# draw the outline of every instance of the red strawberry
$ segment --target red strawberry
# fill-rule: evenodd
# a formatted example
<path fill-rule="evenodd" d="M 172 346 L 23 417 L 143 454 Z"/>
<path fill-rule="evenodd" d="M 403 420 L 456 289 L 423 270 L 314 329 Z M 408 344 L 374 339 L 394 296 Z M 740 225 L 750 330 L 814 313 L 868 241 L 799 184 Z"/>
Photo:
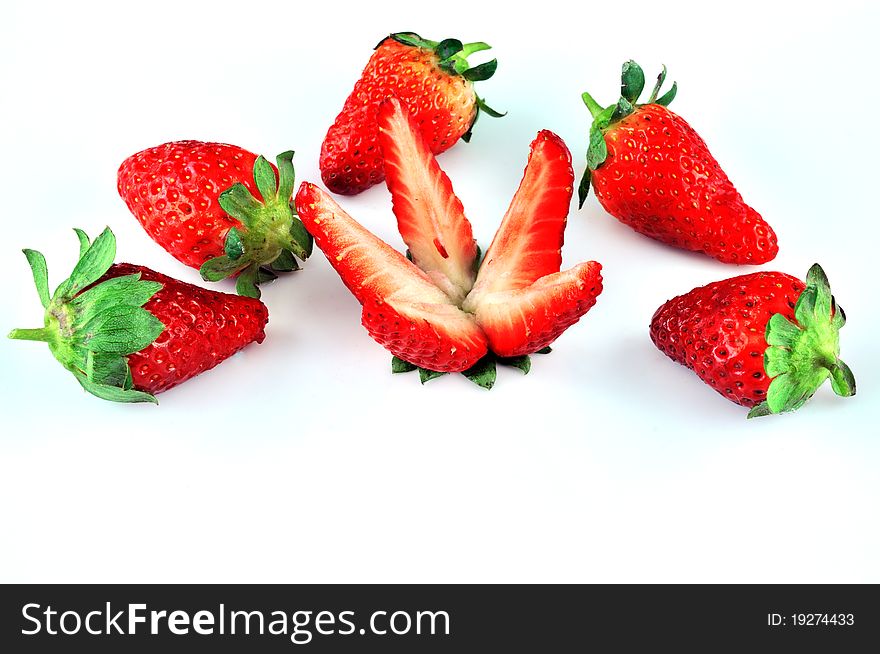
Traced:
<path fill-rule="evenodd" d="M 745 203 L 708 149 L 704 141 L 685 120 L 668 109 L 677 89 L 676 84 L 662 97 L 656 98 L 667 74 L 663 68 L 647 104 L 635 104 L 645 84 L 644 74 L 636 62 L 630 61 L 623 65 L 621 99 L 614 105 L 603 109 L 587 92 L 582 96 L 593 117 L 587 160 L 588 164 L 579 191 L 581 207 L 592 184 L 601 204 L 610 214 L 642 234 L 676 247 L 702 252 L 724 263 L 759 264 L 772 260 L 778 252 L 776 234 L 755 210 Z"/>
<path fill-rule="evenodd" d="M 395 354 L 393 371 L 400 372 L 420 367 L 423 381 L 440 372 L 461 371 L 478 384 L 489 387 L 495 382 L 495 360 L 529 370 L 528 354 L 542 350 L 591 308 L 601 290 L 600 264 L 591 261 L 560 274 L 560 249 L 574 183 L 570 155 L 561 138 L 544 130 L 534 142 L 523 180 L 476 277 L 472 274 L 477 253 L 471 228 L 445 174 L 441 170 L 400 102 L 390 98 L 379 111 L 380 138 L 387 156 L 387 180 L 400 230 L 412 254 L 412 263 L 359 225 L 314 185 L 304 183 L 297 194 L 296 207 L 305 225 L 346 284 L 364 306 L 363 322 L 372 336 Z"/>
<path fill-rule="evenodd" d="M 564 272 L 558 272 L 541 278 L 531 285 L 519 290 L 502 291 L 486 294 L 473 304 L 477 323 L 486 334 L 492 351 L 500 357 L 516 357 L 536 352 L 546 347 L 554 341 L 567 329 L 581 318 L 595 303 L 602 289 L 601 264 L 591 260 Z M 472 305 L 465 303 L 466 308 Z"/>
<path fill-rule="evenodd" d="M 392 98 L 382 104 L 378 117 L 379 142 L 384 153 L 388 187 L 392 195 L 393 210 L 397 218 L 399 231 L 410 252 L 413 262 L 429 275 L 432 281 L 451 297 L 460 303 L 472 288 L 476 275 L 477 245 L 461 202 L 455 195 L 449 178 L 440 168 L 420 134 L 418 125 L 397 99 Z"/>
<path fill-rule="evenodd" d="M 594 261 L 583 263 L 561 274 L 561 250 L 574 181 L 570 152 L 560 137 L 545 129 L 534 139 L 522 181 L 481 264 L 476 284 L 464 304 L 466 310 L 474 312 L 478 323 L 488 336 L 491 349 L 501 357 L 514 357 L 538 351 L 551 343 L 593 306 L 602 289 L 601 265 Z"/>
<path fill-rule="evenodd" d="M 295 257 L 305 260 L 311 252 L 311 240 L 292 210 L 291 199 L 294 184 L 293 151 L 278 155 L 278 169 L 263 158 L 233 145 L 192 141 L 180 141 L 165 144 L 136 153 L 124 161 L 118 172 L 118 191 L 123 200 L 151 237 L 182 263 L 200 270 L 203 278 L 211 282 L 236 275 L 239 294 L 259 297 L 258 283 L 276 278 L 275 272 L 299 269 Z M 254 197 L 258 190 L 262 201 Z"/>
<path fill-rule="evenodd" d="M 344 282 L 363 306 L 362 322 L 372 337 L 395 355 L 414 364 L 434 370 L 458 372 L 468 369 L 486 353 L 486 339 L 470 315 L 460 310 L 446 294 L 433 284 L 426 274 L 395 250 L 358 224 L 335 203 L 331 197 L 312 184 L 304 182 L 296 196 L 297 209 L 318 245 Z"/>
<path fill-rule="evenodd" d="M 208 290 L 170 278 L 146 268 L 129 264 L 112 264 L 116 250 L 115 238 L 108 227 L 91 245 L 83 231 L 76 230 L 81 242 L 80 258 L 70 277 L 61 284 L 50 298 L 45 258 L 38 251 L 24 250 L 30 264 L 41 301 L 46 310 L 44 328 L 13 330 L 9 336 L 15 339 L 45 341 L 54 355 L 77 379 L 86 391 L 104 399 L 123 402 L 156 402 L 154 395 L 177 385 L 211 368 L 252 342 L 263 342 L 268 310 L 259 300 Z"/>
<path fill-rule="evenodd" d="M 839 330 L 845 323 L 844 311 L 836 304 L 823 269 L 816 263 L 808 272 L 805 284 L 797 278 L 778 272 L 757 272 L 709 284 L 672 299 L 659 308 L 651 321 L 650 332 L 654 344 L 672 359 L 690 368 L 704 381 L 730 400 L 752 408 L 749 417 L 794 410 L 802 406 L 829 376 L 837 395 L 848 396 L 856 393 L 855 381 L 849 368 L 839 357 Z"/>
<path fill-rule="evenodd" d="M 502 115 L 487 106 L 474 90 L 472 83 L 490 78 L 497 68 L 496 59 L 468 69 L 467 56 L 490 47 L 482 42 L 463 44 L 454 38 L 438 42 L 426 40 L 413 33 L 395 33 L 384 39 L 377 47 L 323 142 L 320 155 L 320 168 L 323 180 L 331 191 L 342 194 L 356 194 L 382 181 L 384 177 L 381 147 L 377 141 L 377 112 L 382 101 L 390 97 L 397 97 L 413 116 L 428 147 L 436 154 L 450 149 L 460 138 L 468 142 L 474 124 L 481 110 L 494 118 Z"/>

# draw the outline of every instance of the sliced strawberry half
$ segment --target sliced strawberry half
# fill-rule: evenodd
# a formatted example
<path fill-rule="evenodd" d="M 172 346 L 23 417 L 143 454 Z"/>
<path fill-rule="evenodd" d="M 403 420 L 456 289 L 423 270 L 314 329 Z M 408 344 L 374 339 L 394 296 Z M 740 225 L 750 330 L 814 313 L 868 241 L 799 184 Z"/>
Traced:
<path fill-rule="evenodd" d="M 573 191 L 574 176 L 570 152 L 562 139 L 552 132 L 543 129 L 530 145 L 530 153 L 522 180 L 480 267 L 476 284 L 467 302 L 474 304 L 481 295 L 499 291 L 525 288 L 545 275 L 560 272 L 561 256 L 565 228 Z"/>
<path fill-rule="evenodd" d="M 574 181 L 570 152 L 560 137 L 544 129 L 533 142 L 522 181 L 483 261 L 474 287 L 462 307 L 475 314 L 477 322 L 488 338 L 491 350 L 501 357 L 513 357 L 532 353 L 547 346 L 591 308 L 602 290 L 601 265 L 596 262 L 583 263 L 565 272 L 560 272 L 561 252 Z"/>
<path fill-rule="evenodd" d="M 461 302 L 472 288 L 475 276 L 477 249 L 470 223 L 465 215 L 461 201 L 455 195 L 449 178 L 441 169 L 411 115 L 395 97 L 384 101 L 378 112 L 378 127 L 379 141 L 384 156 L 386 181 L 392 195 L 393 209 L 401 236 L 409 249 L 414 263 L 429 275 L 433 282 L 457 302 Z"/>
<path fill-rule="evenodd" d="M 602 290 L 601 265 L 594 261 L 580 264 L 569 270 L 544 276 L 525 288 L 492 292 L 482 295 L 474 307 L 476 322 L 488 338 L 490 349 L 500 357 L 514 357 L 533 353 L 551 344 L 567 329 L 579 320 L 595 303 Z"/>
<path fill-rule="evenodd" d="M 300 218 L 343 281 L 363 306 L 362 322 L 372 337 L 398 357 L 421 367 L 443 372 L 459 372 L 468 369 L 487 353 L 487 339 L 471 314 L 463 312 L 426 274 L 402 255 L 351 218 L 333 199 L 314 185 L 304 181 L 296 197 L 296 207 Z"/>

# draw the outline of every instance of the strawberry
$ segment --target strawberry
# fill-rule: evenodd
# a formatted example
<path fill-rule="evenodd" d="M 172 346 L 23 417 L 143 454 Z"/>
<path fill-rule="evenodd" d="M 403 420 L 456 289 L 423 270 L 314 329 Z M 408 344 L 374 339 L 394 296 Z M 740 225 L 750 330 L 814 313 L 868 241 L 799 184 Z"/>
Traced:
<path fill-rule="evenodd" d="M 554 341 L 593 306 L 602 289 L 601 265 L 593 260 L 579 265 L 568 271 L 554 273 L 541 278 L 526 288 L 491 293 L 465 304 L 465 308 L 474 307 L 476 322 L 486 334 L 493 352 L 502 357 L 517 357 L 529 354 L 545 348 Z"/>
<path fill-rule="evenodd" d="M 128 207 L 151 237 L 184 265 L 199 269 L 205 281 L 215 281 L 237 275 L 237 289 L 240 294 L 259 298 L 258 283 L 277 278 L 276 272 L 299 269 L 294 255 L 305 261 L 311 251 L 311 240 L 290 206 L 294 184 L 293 151 L 279 154 L 277 169 L 263 158 L 236 146 L 190 140 L 168 143 L 136 153 L 125 160 L 118 170 L 118 192 Z M 257 190 L 262 200 L 255 197 Z"/>
<path fill-rule="evenodd" d="M 570 154 L 562 138 L 545 129 L 534 139 L 522 181 L 481 264 L 476 283 L 464 304 L 465 309 L 474 313 L 477 321 L 488 337 L 493 351 L 503 357 L 516 357 L 540 350 L 550 344 L 593 306 L 602 289 L 601 265 L 594 261 L 583 263 L 565 272 L 561 272 L 561 250 L 574 181 Z"/>
<path fill-rule="evenodd" d="M 805 282 L 781 272 L 759 272 L 735 277 L 703 286 L 668 301 L 657 310 L 651 322 L 650 333 L 654 344 L 669 357 L 693 370 L 705 382 L 731 401 L 751 408 L 749 418 L 794 410 L 802 406 L 830 376 L 833 391 L 842 396 L 855 395 L 856 387 L 852 372 L 839 357 L 839 329 L 845 324 L 845 314 L 833 298 L 825 271 L 816 263 L 808 272 Z"/>
<path fill-rule="evenodd" d="M 317 244 L 349 289 L 363 306 L 362 323 L 372 337 L 395 355 L 416 365 L 444 372 L 456 372 L 468 369 L 487 353 L 486 339 L 471 315 L 464 312 L 418 267 L 355 221 L 328 195 L 312 184 L 304 182 L 296 196 L 297 208 Z"/>
<path fill-rule="evenodd" d="M 682 118 L 667 108 L 678 90 L 675 83 L 666 94 L 658 98 L 666 73 L 665 66 L 646 104 L 635 104 L 645 85 L 644 73 L 634 61 L 628 61 L 623 67 L 620 101 L 604 109 L 586 92 L 582 98 L 593 116 L 586 168 L 579 190 L 580 206 L 584 203 L 591 183 L 602 206 L 617 219 L 639 232 L 669 245 L 706 254 L 724 263 L 759 264 L 772 260 L 779 251 L 774 231 L 755 210 L 745 203 L 695 130 Z"/>
<path fill-rule="evenodd" d="M 490 45 L 480 42 L 465 44 L 456 39 L 446 39 L 439 42 L 423 39 L 417 34 L 406 32 L 392 34 L 379 43 L 322 143 L 319 163 L 323 181 L 332 192 L 343 194 L 356 194 L 384 180 L 383 157 L 377 138 L 377 113 L 382 100 L 396 96 L 413 115 L 430 150 L 436 154 L 451 148 L 460 138 L 469 142 L 472 129 L 481 110 L 491 116 L 498 117 L 502 115 L 489 107 L 475 92 L 473 83 L 491 78 L 497 67 L 497 59 L 470 68 L 466 58 L 476 52 L 489 49 Z"/>
<path fill-rule="evenodd" d="M 211 368 L 252 342 L 263 342 L 268 315 L 267 309 L 259 300 L 208 290 L 176 280 L 141 266 L 113 263 L 116 250 L 115 237 L 108 227 L 92 244 L 81 230 L 75 230 L 80 239 L 80 258 L 70 277 L 60 284 L 53 295 L 49 295 L 46 261 L 42 254 L 33 250 L 24 250 L 45 312 L 44 327 L 35 329 L 16 329 L 9 334 L 9 338 L 47 342 L 52 353 L 76 378 L 85 390 L 103 399 L 122 402 L 156 402 L 155 394 L 169 389 Z"/>
<path fill-rule="evenodd" d="M 477 245 L 461 202 L 454 193 L 450 179 L 440 168 L 421 135 L 415 118 L 406 111 L 399 100 L 392 98 L 382 104 L 377 119 L 379 140 L 385 159 L 385 166 L 388 171 L 386 182 L 392 195 L 393 211 L 397 219 L 399 231 L 410 252 L 413 262 L 428 274 L 432 281 L 457 302 L 461 302 L 472 288 L 476 275 Z"/>
<path fill-rule="evenodd" d="M 437 164 L 415 121 L 399 100 L 391 98 L 382 105 L 377 115 L 380 139 L 386 157 L 387 182 L 401 234 L 410 251 L 411 262 L 354 221 L 329 196 L 312 184 L 302 183 L 295 204 L 305 226 L 342 279 L 363 306 L 362 322 L 372 336 L 394 354 L 393 371 L 402 372 L 419 368 L 423 381 L 445 372 L 461 372 L 487 389 L 494 383 L 496 362 L 514 365 L 527 372 L 530 365 L 527 355 L 542 351 L 593 306 L 602 287 L 599 263 L 588 262 L 562 273 L 560 248 L 574 186 L 570 155 L 562 139 L 549 131 L 541 131 L 533 143 L 523 180 L 481 265 L 477 268 L 478 253 L 470 225 L 448 179 Z"/>

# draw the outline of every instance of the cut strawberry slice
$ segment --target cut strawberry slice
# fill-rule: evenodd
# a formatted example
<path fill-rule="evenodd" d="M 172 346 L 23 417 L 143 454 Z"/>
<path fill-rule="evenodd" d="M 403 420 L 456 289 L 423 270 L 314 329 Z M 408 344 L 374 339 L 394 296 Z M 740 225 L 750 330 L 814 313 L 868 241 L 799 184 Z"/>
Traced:
<path fill-rule="evenodd" d="M 379 125 L 387 179 L 401 233 L 410 250 L 412 262 L 351 219 L 332 199 L 312 184 L 302 184 L 295 202 L 303 224 L 363 307 L 362 322 L 373 338 L 393 353 L 392 371 L 405 372 L 419 368 L 423 383 L 440 373 L 457 371 L 485 389 L 494 385 L 496 362 L 529 371 L 529 354 L 543 350 L 593 306 L 602 289 L 601 265 L 591 261 L 560 273 L 561 249 L 574 180 L 570 154 L 563 141 L 550 131 L 541 131 L 533 142 L 524 176 L 474 282 L 473 266 L 478 253 L 469 224 L 448 180 L 421 139 L 417 125 L 393 98 L 380 106 Z"/>
<path fill-rule="evenodd" d="M 397 218 L 399 231 L 411 254 L 414 263 L 427 273 L 433 282 L 457 302 L 461 302 L 471 289 L 474 283 L 477 249 L 470 224 L 447 176 L 440 168 L 409 113 L 395 97 L 383 102 L 378 115 L 379 142 L 385 159 L 385 170 L 387 185 L 392 195 L 394 213 Z"/>
<path fill-rule="evenodd" d="M 300 218 L 343 281 L 363 306 L 362 322 L 372 337 L 398 357 L 419 366 L 445 372 L 458 372 L 468 369 L 487 353 L 487 340 L 471 315 L 464 312 L 422 271 L 402 255 L 351 218 L 335 201 L 313 184 L 304 182 L 296 195 L 296 206 Z"/>
<path fill-rule="evenodd" d="M 593 306 L 602 290 L 601 265 L 594 261 L 580 264 L 569 270 L 544 276 L 526 288 L 499 291 L 483 294 L 474 308 L 477 323 L 489 339 L 490 349 L 499 356 L 512 357 L 533 353 L 549 345 Z"/>
<path fill-rule="evenodd" d="M 560 272 L 561 250 L 573 188 L 574 178 L 570 152 L 560 137 L 547 130 L 542 130 L 532 143 L 523 178 L 480 267 L 476 284 L 468 300 L 469 305 L 477 304 L 481 295 L 502 291 L 525 288 L 545 275 Z"/>
<path fill-rule="evenodd" d="M 463 305 L 466 310 L 475 314 L 477 322 L 488 337 L 491 350 L 502 357 L 513 357 L 534 352 L 548 345 L 592 307 L 602 289 L 601 266 L 595 262 L 584 263 L 566 272 L 560 272 L 561 253 L 574 179 L 570 153 L 562 139 L 550 131 L 544 130 L 532 141 L 529 159 L 520 185 L 480 268 L 476 283 Z"/>

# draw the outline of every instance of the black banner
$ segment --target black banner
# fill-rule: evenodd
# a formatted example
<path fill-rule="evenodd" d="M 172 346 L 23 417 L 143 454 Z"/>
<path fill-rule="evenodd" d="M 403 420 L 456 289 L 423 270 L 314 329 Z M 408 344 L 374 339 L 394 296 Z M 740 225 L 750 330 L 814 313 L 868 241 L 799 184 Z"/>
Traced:
<path fill-rule="evenodd" d="M 429 585 L 186 585 L 9 585 L 0 590 L 0 651 L 9 652 L 194 652 L 478 652 L 673 651 L 716 652 L 738 647 L 763 648 L 757 651 L 790 651 L 855 652 L 880 643 L 880 597 L 877 586 L 811 585 L 764 586 L 748 585 L 565 585 Z"/>

